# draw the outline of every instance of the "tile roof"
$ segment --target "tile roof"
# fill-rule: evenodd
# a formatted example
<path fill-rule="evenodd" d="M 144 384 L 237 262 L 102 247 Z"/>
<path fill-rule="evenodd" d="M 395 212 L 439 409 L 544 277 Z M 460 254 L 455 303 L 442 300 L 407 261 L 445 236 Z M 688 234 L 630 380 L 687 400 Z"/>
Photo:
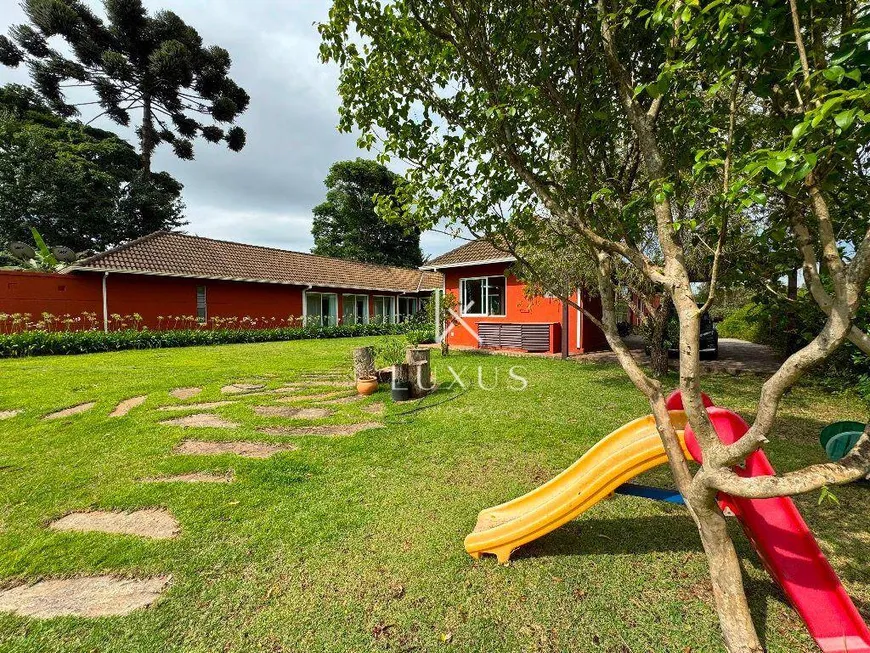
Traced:
<path fill-rule="evenodd" d="M 69 270 L 108 271 L 182 277 L 355 289 L 407 292 L 427 291 L 442 287 L 442 277 L 439 273 L 425 272 L 415 269 L 369 264 L 291 251 L 199 237 L 173 232 L 159 231 L 83 260 L 72 266 Z"/>
<path fill-rule="evenodd" d="M 467 243 L 440 256 L 426 263 L 422 268 L 433 270 L 448 267 L 458 267 L 472 263 L 489 262 L 510 262 L 516 260 L 511 254 L 499 248 L 490 241 L 479 239 Z"/>

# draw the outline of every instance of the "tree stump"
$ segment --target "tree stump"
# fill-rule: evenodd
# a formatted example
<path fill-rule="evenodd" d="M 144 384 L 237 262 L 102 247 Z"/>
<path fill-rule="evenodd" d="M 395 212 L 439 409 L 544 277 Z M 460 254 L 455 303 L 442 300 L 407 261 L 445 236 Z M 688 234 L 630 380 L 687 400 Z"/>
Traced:
<path fill-rule="evenodd" d="M 391 387 L 394 392 L 393 397 L 396 399 L 395 391 L 400 388 L 408 388 L 408 393 L 407 398 L 411 398 L 411 388 L 413 387 L 412 372 L 412 366 L 406 363 L 400 363 L 393 366 L 392 373 L 392 380 Z"/>
<path fill-rule="evenodd" d="M 406 350 L 406 357 L 407 365 L 410 369 L 411 397 L 416 398 L 424 396 L 432 391 L 430 359 L 430 350 L 423 348 L 410 348 Z"/>
<path fill-rule="evenodd" d="M 370 346 L 353 348 L 353 360 L 354 376 L 356 380 L 363 378 L 370 378 L 376 376 L 375 362 L 375 354 L 374 347 Z"/>

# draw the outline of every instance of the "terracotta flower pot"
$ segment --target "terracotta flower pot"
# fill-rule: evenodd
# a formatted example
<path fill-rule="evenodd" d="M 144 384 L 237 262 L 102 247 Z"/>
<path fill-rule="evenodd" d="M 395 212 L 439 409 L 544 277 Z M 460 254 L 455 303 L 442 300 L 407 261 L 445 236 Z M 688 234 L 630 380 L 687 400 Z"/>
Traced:
<path fill-rule="evenodd" d="M 357 389 L 359 394 L 366 396 L 373 394 L 378 388 L 378 382 L 377 378 L 371 377 L 364 377 L 357 380 Z"/>

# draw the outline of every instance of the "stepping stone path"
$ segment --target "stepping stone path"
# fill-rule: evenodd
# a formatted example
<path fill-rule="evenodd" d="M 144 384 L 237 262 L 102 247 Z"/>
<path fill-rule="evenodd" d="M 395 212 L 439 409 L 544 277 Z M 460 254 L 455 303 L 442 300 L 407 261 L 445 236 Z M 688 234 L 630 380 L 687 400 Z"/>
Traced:
<path fill-rule="evenodd" d="M 291 403 L 307 401 L 312 401 L 328 399 L 332 399 L 344 396 L 344 392 L 327 392 L 329 393 L 324 393 L 305 395 L 294 395 L 277 398 L 275 401 L 286 403 Z"/>
<path fill-rule="evenodd" d="M 110 576 L 93 576 L 68 579 L 44 580 L 31 585 L 22 585 L 0 592 L 0 611 L 13 612 L 19 615 L 41 618 L 50 618 L 62 616 L 95 617 L 124 615 L 147 606 L 156 601 L 169 584 L 171 576 L 160 576 L 143 579 L 123 579 Z"/>
<path fill-rule="evenodd" d="M 188 399 L 198 395 L 202 392 L 202 388 L 194 387 L 184 387 L 173 389 L 169 394 L 174 398 L 182 400 Z"/>
<path fill-rule="evenodd" d="M 156 409 L 159 411 L 171 411 L 194 410 L 207 410 L 236 403 L 236 401 L 224 400 L 225 401 L 220 401 L 174 405 L 161 406 Z"/>
<path fill-rule="evenodd" d="M 376 402 L 366 406 L 362 407 L 361 410 L 369 414 L 382 415 L 385 410 L 385 406 L 383 402 Z"/>
<path fill-rule="evenodd" d="M 384 424 L 376 422 L 366 422 L 346 425 L 329 425 L 297 427 L 271 427 L 259 429 L 259 432 L 270 435 L 279 436 L 311 436 L 334 437 L 345 437 L 354 435 L 362 431 L 377 428 L 383 428 Z"/>
<path fill-rule="evenodd" d="M 223 394 L 241 394 L 253 392 L 264 389 L 266 384 L 237 383 L 224 386 L 220 389 Z"/>
<path fill-rule="evenodd" d="M 121 512 L 109 512 L 99 511 L 72 513 L 52 522 L 49 526 L 52 530 L 84 532 L 95 532 L 130 535 L 156 539 L 170 539 L 176 537 L 180 531 L 180 527 L 177 521 L 168 511 L 160 509 L 146 509 L 127 513 Z"/>
<path fill-rule="evenodd" d="M 236 428 L 240 426 L 239 424 L 225 420 L 216 415 L 205 413 L 198 413 L 196 414 L 159 422 L 162 425 L 188 427 L 207 428 Z"/>
<path fill-rule="evenodd" d="M 334 414 L 334 411 L 323 408 L 299 408 L 268 406 L 255 406 L 253 409 L 255 413 L 262 416 L 291 418 L 302 419 L 320 419 L 328 417 Z"/>
<path fill-rule="evenodd" d="M 322 402 L 326 404 L 337 405 L 342 405 L 354 403 L 364 400 L 364 396 L 360 395 L 350 395 Z"/>
<path fill-rule="evenodd" d="M 296 445 L 281 445 L 259 442 L 237 441 L 202 441 L 189 440 L 181 442 L 173 452 L 180 455 L 212 455 L 233 454 L 245 457 L 263 459 L 278 453 L 297 450 Z"/>
<path fill-rule="evenodd" d="M 144 479 L 140 482 L 151 483 L 232 483 L 235 479 L 235 474 L 231 471 L 223 474 L 216 474 L 201 472 L 195 472 L 170 476 L 157 477 Z"/>
<path fill-rule="evenodd" d="M 44 420 L 52 420 L 59 419 L 83 413 L 88 411 L 96 405 L 96 402 L 88 402 L 68 408 L 49 414 L 43 417 Z"/>
<path fill-rule="evenodd" d="M 16 409 L 14 410 L 10 410 L 0 411 L 0 420 L 4 420 L 12 418 L 22 413 L 24 411 L 20 409 Z"/>
<path fill-rule="evenodd" d="M 110 417 L 122 417 L 127 415 L 132 409 L 141 405 L 146 401 L 147 396 L 137 396 L 120 402 L 109 416 Z"/>

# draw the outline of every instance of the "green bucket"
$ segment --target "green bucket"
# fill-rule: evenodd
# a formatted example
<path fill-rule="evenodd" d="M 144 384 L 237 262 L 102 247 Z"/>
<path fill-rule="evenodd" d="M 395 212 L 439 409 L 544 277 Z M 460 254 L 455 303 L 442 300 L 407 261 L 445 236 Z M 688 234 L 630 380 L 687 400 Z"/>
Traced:
<path fill-rule="evenodd" d="M 830 440 L 834 437 L 841 434 L 851 432 L 864 432 L 865 425 L 861 423 L 853 421 L 841 421 L 833 423 L 821 430 L 820 437 L 820 442 L 823 448 L 827 450 L 827 446 Z"/>
<path fill-rule="evenodd" d="M 837 462 L 846 456 L 856 444 L 863 434 L 863 431 L 851 431 L 838 434 L 832 437 L 825 446 L 826 453 L 830 460 Z"/>

